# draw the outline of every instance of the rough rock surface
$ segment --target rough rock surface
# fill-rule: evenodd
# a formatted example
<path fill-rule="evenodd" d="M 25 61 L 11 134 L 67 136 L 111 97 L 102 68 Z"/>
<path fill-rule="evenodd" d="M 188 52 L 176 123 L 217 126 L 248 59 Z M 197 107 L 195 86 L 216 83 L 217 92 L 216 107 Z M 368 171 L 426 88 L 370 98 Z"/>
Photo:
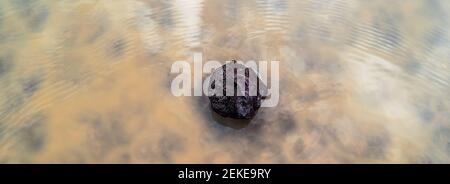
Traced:
<path fill-rule="evenodd" d="M 210 79 L 208 94 L 212 109 L 221 116 L 238 119 L 250 119 L 255 116 L 256 112 L 260 108 L 262 99 L 264 99 L 267 93 L 267 89 L 263 82 L 258 77 L 256 73 L 252 69 L 233 61 L 218 68 L 211 74 Z M 227 94 L 227 89 L 229 93 L 231 93 L 230 89 L 234 89 L 234 93 L 232 94 Z M 260 84 L 261 86 L 261 90 L 257 89 Z M 228 83 L 226 81 L 234 81 Z M 218 82 L 222 80 L 222 83 Z"/>

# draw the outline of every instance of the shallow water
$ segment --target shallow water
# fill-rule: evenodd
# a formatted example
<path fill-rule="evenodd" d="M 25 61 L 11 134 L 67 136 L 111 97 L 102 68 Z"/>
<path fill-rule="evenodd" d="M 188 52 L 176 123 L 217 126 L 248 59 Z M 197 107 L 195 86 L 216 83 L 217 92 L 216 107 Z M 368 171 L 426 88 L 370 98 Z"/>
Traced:
<path fill-rule="evenodd" d="M 0 163 L 373 163 L 450 163 L 450 0 L 418 0 L 402 1 L 312 0 L 308 1 L 286 0 L 171 0 L 167 1 L 147 0 L 76 0 L 0 0 Z M 247 126 L 235 128 L 219 123 L 212 117 L 206 97 L 174 97 L 170 91 L 170 84 L 175 75 L 169 73 L 172 63 L 179 60 L 192 61 L 193 52 L 203 52 L 203 60 L 280 60 L 280 101 L 277 107 L 260 109 L 256 117 Z"/>

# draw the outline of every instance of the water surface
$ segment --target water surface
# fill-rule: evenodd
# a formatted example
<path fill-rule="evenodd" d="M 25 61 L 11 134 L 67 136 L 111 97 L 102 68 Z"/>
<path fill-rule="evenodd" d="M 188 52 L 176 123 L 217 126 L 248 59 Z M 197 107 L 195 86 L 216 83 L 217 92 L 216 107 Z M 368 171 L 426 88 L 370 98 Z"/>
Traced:
<path fill-rule="evenodd" d="M 438 163 L 450 163 L 450 0 L 375 1 L 339 0 L 220 0 L 171 0 L 167 1 L 147 0 L 0 0 L 0 163 L 7 163 Z M 263 108 L 247 126 L 236 129 L 216 122 L 212 115 L 205 97 L 174 97 L 170 91 L 170 84 L 175 75 L 169 73 L 172 63 L 179 60 L 191 61 L 194 52 L 202 52 L 204 60 L 280 60 L 280 102 L 276 108 Z"/>

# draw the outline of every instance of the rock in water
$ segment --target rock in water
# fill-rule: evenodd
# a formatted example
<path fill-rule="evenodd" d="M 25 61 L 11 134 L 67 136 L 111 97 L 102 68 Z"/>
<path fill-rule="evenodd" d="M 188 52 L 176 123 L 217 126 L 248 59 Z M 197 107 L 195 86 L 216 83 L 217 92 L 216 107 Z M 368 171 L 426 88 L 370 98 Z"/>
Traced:
<path fill-rule="evenodd" d="M 261 105 L 261 101 L 266 97 L 267 89 L 263 82 L 258 77 L 254 70 L 236 62 L 235 60 L 218 68 L 211 74 L 210 78 L 208 94 L 212 109 L 221 116 L 238 119 L 252 119 Z M 259 90 L 259 85 L 261 85 Z"/>

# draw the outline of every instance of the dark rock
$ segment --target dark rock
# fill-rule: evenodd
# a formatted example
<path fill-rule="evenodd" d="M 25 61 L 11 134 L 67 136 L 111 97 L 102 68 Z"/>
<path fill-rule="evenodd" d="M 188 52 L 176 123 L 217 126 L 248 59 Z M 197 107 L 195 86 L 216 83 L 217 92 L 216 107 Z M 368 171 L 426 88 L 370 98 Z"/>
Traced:
<path fill-rule="evenodd" d="M 224 117 L 239 119 L 252 119 L 261 105 L 261 101 L 267 96 L 267 88 L 258 77 L 256 73 L 252 69 L 233 61 L 217 69 L 211 74 L 210 79 L 208 94 L 212 109 L 218 114 Z M 227 94 L 227 88 L 229 92 L 233 89 L 234 94 Z M 235 81 L 227 84 L 227 81 L 231 81 Z M 257 87 L 261 84 L 261 90 Z"/>

